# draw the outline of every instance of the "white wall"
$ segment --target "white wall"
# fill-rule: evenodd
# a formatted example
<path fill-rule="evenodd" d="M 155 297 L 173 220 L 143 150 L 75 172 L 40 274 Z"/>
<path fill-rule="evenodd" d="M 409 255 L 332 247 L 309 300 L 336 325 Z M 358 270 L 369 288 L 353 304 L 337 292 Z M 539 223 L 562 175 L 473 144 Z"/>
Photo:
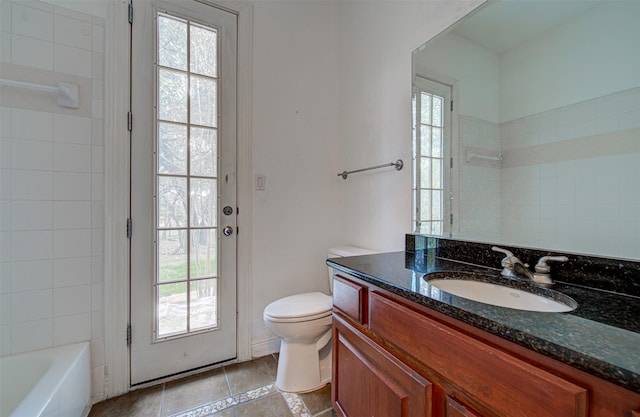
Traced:
<path fill-rule="evenodd" d="M 251 287 L 253 351 L 258 356 L 279 346 L 265 327 L 261 316 L 265 306 L 280 297 L 306 291 L 329 291 L 325 262 L 328 247 L 339 242 L 339 198 L 336 176 L 339 168 L 340 110 L 339 101 L 338 52 L 340 43 L 338 3 L 334 2 L 259 1 L 254 3 L 253 86 L 253 166 L 255 174 L 266 175 L 266 191 L 253 191 L 252 283 Z"/>
<path fill-rule="evenodd" d="M 5 355 L 90 340 L 94 399 L 102 396 L 104 373 L 103 290 L 104 286 L 104 200 L 103 195 L 104 171 L 103 98 L 105 22 L 102 18 L 45 3 L 4 1 L 2 5 L 0 72 L 3 78 L 52 85 L 60 81 L 77 84 L 80 89 L 78 110 L 57 107 L 55 96 L 2 86 L 0 138 L 0 238 L 0 354 Z"/>
<path fill-rule="evenodd" d="M 347 180 L 338 180 L 341 197 L 342 225 L 340 239 L 348 243 L 383 251 L 399 251 L 404 249 L 404 234 L 411 231 L 411 52 L 484 1 L 476 1 L 374 2 L 351 1 L 342 3 L 340 16 L 342 36 L 340 55 L 341 93 L 341 166 L 338 172 L 394 161 L 401 157 L 406 167 L 398 173 L 391 168 L 353 175 Z"/>

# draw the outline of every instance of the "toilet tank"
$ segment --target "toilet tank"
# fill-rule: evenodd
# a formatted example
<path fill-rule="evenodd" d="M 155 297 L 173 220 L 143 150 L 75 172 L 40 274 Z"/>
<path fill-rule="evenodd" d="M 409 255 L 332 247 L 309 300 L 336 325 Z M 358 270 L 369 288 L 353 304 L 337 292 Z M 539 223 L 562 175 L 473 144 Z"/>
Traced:
<path fill-rule="evenodd" d="M 362 248 L 353 246 L 343 245 L 329 248 L 327 257 L 332 258 L 365 255 L 378 253 L 370 249 Z M 328 275 L 329 281 L 330 289 L 331 293 L 333 289 L 333 279 L 334 269 L 328 266 Z"/>

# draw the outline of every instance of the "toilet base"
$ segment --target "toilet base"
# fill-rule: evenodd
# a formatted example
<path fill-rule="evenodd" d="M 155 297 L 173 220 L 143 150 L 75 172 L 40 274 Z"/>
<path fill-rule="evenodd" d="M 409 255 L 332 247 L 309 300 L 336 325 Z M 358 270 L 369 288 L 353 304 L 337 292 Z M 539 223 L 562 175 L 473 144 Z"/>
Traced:
<path fill-rule="evenodd" d="M 330 330 L 325 337 L 320 338 L 322 343 L 319 349 L 318 344 L 306 344 L 290 342 L 283 339 L 281 343 L 277 372 L 276 385 L 279 390 L 287 392 L 302 393 L 316 390 L 331 382 L 331 360 L 332 358 L 330 336 Z"/>

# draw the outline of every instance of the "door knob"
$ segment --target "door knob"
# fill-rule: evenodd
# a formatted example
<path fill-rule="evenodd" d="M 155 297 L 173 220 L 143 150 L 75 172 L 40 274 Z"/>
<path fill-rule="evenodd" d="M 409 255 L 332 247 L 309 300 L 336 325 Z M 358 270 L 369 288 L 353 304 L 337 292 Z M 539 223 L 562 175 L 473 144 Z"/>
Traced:
<path fill-rule="evenodd" d="M 233 228 L 231 226 L 227 226 L 222 229 L 224 236 L 231 236 L 233 233 Z"/>

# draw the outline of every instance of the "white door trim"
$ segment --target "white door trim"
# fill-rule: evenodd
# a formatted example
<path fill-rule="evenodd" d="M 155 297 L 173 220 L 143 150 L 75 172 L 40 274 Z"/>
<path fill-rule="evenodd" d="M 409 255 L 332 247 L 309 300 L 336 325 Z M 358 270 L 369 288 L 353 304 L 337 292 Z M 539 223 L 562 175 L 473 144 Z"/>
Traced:
<path fill-rule="evenodd" d="M 129 46 L 128 1 L 109 2 L 109 17 L 106 36 L 107 52 L 105 82 L 106 87 L 105 152 L 105 305 L 104 327 L 105 347 L 105 364 L 104 387 L 105 399 L 128 392 L 130 388 L 130 373 L 129 350 L 126 344 L 126 329 L 129 322 L 129 241 L 126 237 L 126 220 L 129 216 L 129 136 L 126 111 L 129 107 L 129 83 L 121 80 L 129 80 Z M 251 302 L 249 294 L 252 266 L 251 258 L 252 150 L 251 124 L 252 120 L 252 38 L 253 4 L 238 0 L 205 1 L 199 0 L 225 9 L 238 15 L 238 127 L 237 131 L 238 149 L 237 171 L 238 179 L 238 227 L 240 231 L 238 238 L 237 305 L 237 353 L 239 362 L 251 359 Z"/>

